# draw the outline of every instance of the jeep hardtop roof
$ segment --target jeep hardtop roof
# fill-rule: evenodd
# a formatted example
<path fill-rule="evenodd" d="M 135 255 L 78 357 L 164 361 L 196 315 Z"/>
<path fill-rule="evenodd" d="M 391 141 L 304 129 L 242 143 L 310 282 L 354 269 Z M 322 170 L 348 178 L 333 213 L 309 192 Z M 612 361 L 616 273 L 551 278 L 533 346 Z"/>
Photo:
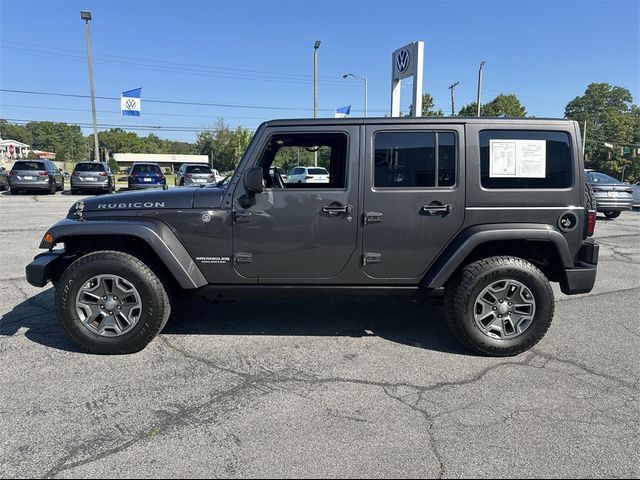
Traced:
<path fill-rule="evenodd" d="M 416 124 L 471 124 L 475 123 L 490 124 L 498 124 L 502 125 L 509 124 L 513 125 L 522 124 L 544 124 L 549 125 L 572 124 L 577 123 L 573 120 L 556 118 L 515 118 L 493 117 L 365 117 L 356 117 L 352 118 L 320 118 L 276 119 L 263 122 L 259 127 L 300 126 L 329 125 L 377 125 L 381 124 L 398 125 L 405 124 L 409 125 Z"/>

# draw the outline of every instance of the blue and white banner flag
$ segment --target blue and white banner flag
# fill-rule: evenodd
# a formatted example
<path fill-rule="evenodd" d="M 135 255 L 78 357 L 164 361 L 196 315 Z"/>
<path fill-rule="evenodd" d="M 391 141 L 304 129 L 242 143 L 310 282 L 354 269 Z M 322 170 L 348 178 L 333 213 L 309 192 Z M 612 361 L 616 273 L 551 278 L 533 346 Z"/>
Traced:
<path fill-rule="evenodd" d="M 123 92 L 121 98 L 121 111 L 123 116 L 140 116 L 141 108 L 141 88 L 137 88 L 129 91 Z"/>
<path fill-rule="evenodd" d="M 351 113 L 350 112 L 351 105 L 350 105 L 348 106 L 347 106 L 336 109 L 335 116 L 335 118 L 344 118 Z"/>

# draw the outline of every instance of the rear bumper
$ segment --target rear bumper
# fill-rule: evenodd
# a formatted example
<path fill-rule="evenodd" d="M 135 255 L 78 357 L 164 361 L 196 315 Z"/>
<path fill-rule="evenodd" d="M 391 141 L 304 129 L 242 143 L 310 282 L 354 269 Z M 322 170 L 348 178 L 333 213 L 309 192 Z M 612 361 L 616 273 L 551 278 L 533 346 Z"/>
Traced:
<path fill-rule="evenodd" d="M 15 179 L 10 177 L 9 185 L 12 189 L 37 190 L 49 190 L 50 181 L 48 177 L 45 177 L 41 180 L 21 180 Z"/>
<path fill-rule="evenodd" d="M 26 266 L 26 275 L 28 283 L 37 287 L 43 287 L 52 279 L 58 279 L 64 270 L 72 261 L 72 257 L 68 256 L 64 250 L 53 250 L 55 251 L 46 252 L 36 256 L 32 262 Z"/>
<path fill-rule="evenodd" d="M 151 188 L 155 188 L 164 187 L 166 183 L 132 183 L 128 184 L 128 190 L 134 190 Z"/>
<path fill-rule="evenodd" d="M 594 241 L 585 241 L 583 244 L 579 254 L 579 263 L 572 268 L 564 269 L 560 282 L 561 291 L 565 294 L 570 295 L 586 293 L 590 292 L 594 286 L 597 272 L 597 267 L 599 252 L 599 245 Z"/>
<path fill-rule="evenodd" d="M 93 190 L 102 189 L 109 190 L 109 180 L 93 182 L 72 180 L 71 181 L 70 185 L 72 189 L 83 190 Z"/>
<path fill-rule="evenodd" d="M 616 198 L 600 197 L 596 196 L 596 207 L 598 212 L 620 211 L 631 210 L 633 205 L 633 200 L 630 195 L 629 198 Z"/>

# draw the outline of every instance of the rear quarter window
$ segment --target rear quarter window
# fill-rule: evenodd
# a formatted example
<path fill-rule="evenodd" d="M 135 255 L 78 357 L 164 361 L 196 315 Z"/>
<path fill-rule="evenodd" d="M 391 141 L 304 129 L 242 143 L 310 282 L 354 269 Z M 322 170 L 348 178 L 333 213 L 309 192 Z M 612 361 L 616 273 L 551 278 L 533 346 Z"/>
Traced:
<path fill-rule="evenodd" d="M 482 187 L 490 189 L 555 189 L 568 188 L 573 185 L 573 165 L 571 137 L 567 132 L 526 130 L 484 130 L 479 133 L 481 181 Z"/>
<path fill-rule="evenodd" d="M 211 168 L 207 166 L 188 166 L 186 169 L 186 173 L 195 174 L 211 174 L 212 172 Z"/>

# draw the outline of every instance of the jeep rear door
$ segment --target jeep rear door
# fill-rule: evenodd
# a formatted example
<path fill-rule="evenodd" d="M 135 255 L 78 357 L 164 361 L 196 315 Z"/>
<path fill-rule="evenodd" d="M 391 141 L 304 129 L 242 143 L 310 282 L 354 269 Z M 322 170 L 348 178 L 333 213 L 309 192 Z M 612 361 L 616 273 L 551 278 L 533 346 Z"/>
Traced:
<path fill-rule="evenodd" d="M 366 274 L 375 278 L 420 280 L 431 264 L 462 226 L 465 212 L 464 171 L 464 125 L 435 124 L 431 125 L 414 124 L 410 125 L 367 125 L 366 130 L 366 147 L 364 169 L 363 267 Z"/>

